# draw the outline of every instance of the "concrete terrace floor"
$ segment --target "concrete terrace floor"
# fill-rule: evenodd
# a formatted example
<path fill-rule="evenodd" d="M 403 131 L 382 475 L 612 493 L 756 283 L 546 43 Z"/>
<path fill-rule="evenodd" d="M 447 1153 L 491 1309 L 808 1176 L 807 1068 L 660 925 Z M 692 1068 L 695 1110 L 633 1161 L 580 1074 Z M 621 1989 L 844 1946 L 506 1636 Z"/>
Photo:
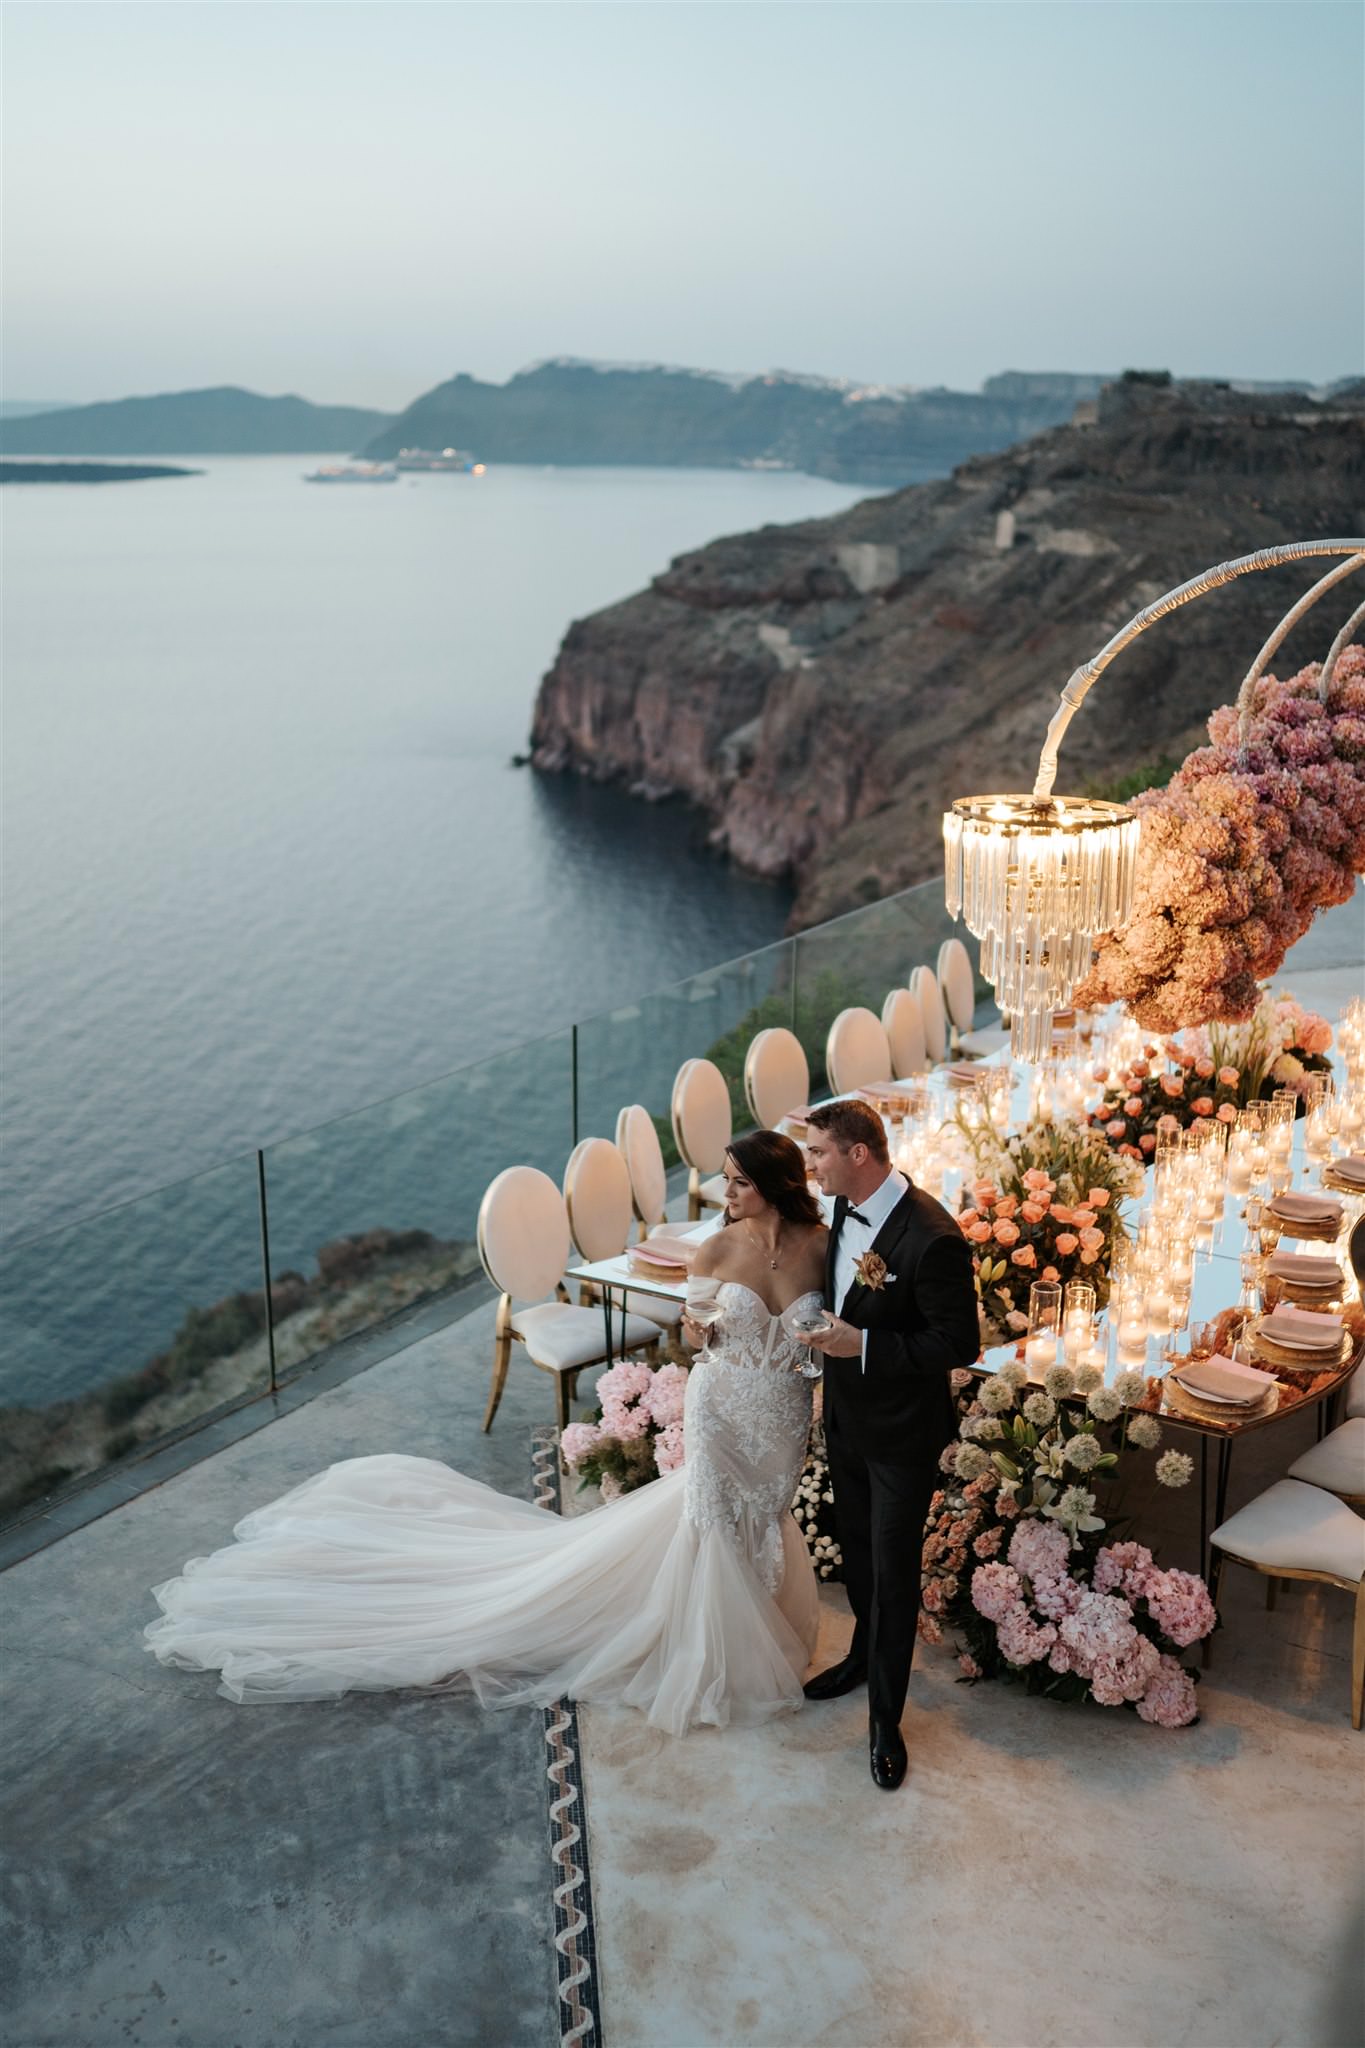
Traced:
<path fill-rule="evenodd" d="M 1258 1580 L 1232 1569 L 1199 1727 L 1167 1733 L 1100 1709 L 1062 1709 L 1002 1686 L 960 1687 L 948 1652 L 919 1650 L 907 1714 L 911 1777 L 892 1800 L 869 1783 L 861 1695 L 761 1728 L 668 1743 L 631 1716 L 588 1709 L 581 1718 L 605 2048 L 763 2048 L 800 2042 L 878 2048 L 1349 2048 L 1362 2041 L 1360 1768 L 1365 1740 L 1349 1727 L 1350 1600 L 1326 1588 L 1295 1586 L 1266 1614 Z M 215 1678 L 163 1670 L 140 1646 L 153 1584 L 226 1541 L 241 1516 L 335 1459 L 386 1449 L 442 1458 L 497 1487 L 529 1495 L 531 1432 L 553 1417 L 548 1380 L 517 1360 L 492 1437 L 481 1436 L 494 1315 L 487 1302 L 427 1335 L 415 1320 L 388 1340 L 406 1348 L 305 1400 L 237 1440 L 215 1425 L 197 1443 L 203 1460 L 177 1471 L 183 1448 L 117 1480 L 118 1506 L 80 1528 L 78 1506 L 51 1521 L 51 1543 L 4 1573 L 0 1689 L 7 1942 L 0 2019 L 4 2048 L 548 2048 L 562 2039 L 553 1938 L 545 1740 L 538 1712 L 486 1714 L 460 1696 L 360 1695 L 336 1705 L 240 1710 L 218 1696 Z M 1279 983 L 1326 1009 L 1361 989 L 1361 897 L 1297 948 Z M 1238 1447 L 1230 1508 L 1281 1474 L 1313 1434 L 1301 1414 Z M 1170 1562 L 1196 1567 L 1197 1488 L 1135 1504 L 1137 1525 Z M 848 1622 L 841 1593 L 826 1588 L 823 1650 L 836 1655 Z"/>

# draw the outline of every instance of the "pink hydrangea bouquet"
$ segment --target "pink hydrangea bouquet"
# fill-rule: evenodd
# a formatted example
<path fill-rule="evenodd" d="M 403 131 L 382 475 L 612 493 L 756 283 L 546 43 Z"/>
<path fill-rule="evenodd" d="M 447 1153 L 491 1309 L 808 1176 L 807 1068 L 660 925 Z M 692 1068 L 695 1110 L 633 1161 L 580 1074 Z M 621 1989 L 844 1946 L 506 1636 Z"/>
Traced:
<path fill-rule="evenodd" d="M 1005 1141 L 992 1127 L 959 1125 L 971 1149 L 976 1176 L 965 1185 L 958 1223 L 972 1248 L 985 1345 L 1003 1343 L 1026 1329 L 1029 1289 L 1035 1281 L 1067 1282 L 1080 1277 L 1095 1286 L 1100 1307 L 1107 1301 L 1114 1240 L 1123 1233 L 1118 1206 L 1140 1181 L 1099 1136 L 1079 1123 L 1034 1121 Z"/>
<path fill-rule="evenodd" d="M 1215 1628 L 1217 1616 L 1203 1579 L 1180 1570 L 1162 1570 L 1144 1545 L 1105 1541 L 1106 1517 L 1098 1510 L 1122 1460 L 1133 1451 L 1156 1451 L 1161 1425 L 1141 1407 L 1147 1385 L 1141 1373 L 1124 1374 L 1110 1387 L 1096 1368 L 1051 1367 L 1041 1387 L 1029 1387 L 1023 1365 L 1014 1362 L 978 1384 L 965 1372 L 952 1375 L 961 1418 L 959 1437 L 943 1455 L 944 1486 L 934 1495 L 924 1546 L 920 1635 L 936 1643 L 950 1627 L 964 1639 L 958 1662 L 968 1680 L 1007 1676 L 1053 1698 L 1135 1706 L 1141 1719 L 1172 1728 L 1196 1719 L 1195 1672 L 1183 1665 L 1180 1654 Z M 1194 1463 L 1170 1449 L 1156 1459 L 1155 1476 L 1168 1487 L 1188 1484 Z"/>
<path fill-rule="evenodd" d="M 578 1476 L 581 1488 L 596 1483 L 604 1500 L 612 1500 L 684 1464 L 683 1422 L 688 1370 L 674 1361 L 656 1367 L 627 1358 L 603 1372 L 596 1383 L 599 1407 L 587 1421 L 569 1424 L 561 1434 L 561 1450 L 566 1468 Z"/>

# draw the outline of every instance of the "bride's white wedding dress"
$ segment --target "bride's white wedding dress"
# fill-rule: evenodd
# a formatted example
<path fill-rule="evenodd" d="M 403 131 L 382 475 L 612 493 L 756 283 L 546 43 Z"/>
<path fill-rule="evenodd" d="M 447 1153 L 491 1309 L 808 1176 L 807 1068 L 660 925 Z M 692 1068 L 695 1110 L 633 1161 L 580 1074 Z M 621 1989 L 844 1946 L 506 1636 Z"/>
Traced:
<path fill-rule="evenodd" d="M 233 1542 L 153 1590 L 164 1614 L 146 1629 L 146 1645 L 163 1663 L 222 1672 L 220 1690 L 239 1704 L 334 1699 L 348 1691 L 470 1684 L 489 1706 L 571 1699 L 630 1704 L 674 1734 L 696 1723 L 752 1722 L 798 1706 L 817 1631 L 817 1581 L 790 1506 L 805 1458 L 812 1384 L 793 1370 L 797 1345 L 752 1289 L 729 1281 L 718 1290 L 724 1317 L 691 1369 L 685 1399 L 685 1466 L 591 1513 L 563 1518 L 424 1458 L 385 1454 L 339 1462 L 238 1523 Z"/>

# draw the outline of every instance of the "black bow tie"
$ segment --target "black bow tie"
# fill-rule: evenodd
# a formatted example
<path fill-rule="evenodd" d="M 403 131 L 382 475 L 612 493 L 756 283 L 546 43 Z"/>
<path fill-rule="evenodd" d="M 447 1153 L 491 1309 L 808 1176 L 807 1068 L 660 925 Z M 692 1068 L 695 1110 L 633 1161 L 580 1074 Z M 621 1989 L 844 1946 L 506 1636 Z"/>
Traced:
<path fill-rule="evenodd" d="M 850 1206 L 844 1213 L 844 1220 L 854 1220 L 870 1228 L 870 1219 L 863 1213 L 856 1208 Z"/>

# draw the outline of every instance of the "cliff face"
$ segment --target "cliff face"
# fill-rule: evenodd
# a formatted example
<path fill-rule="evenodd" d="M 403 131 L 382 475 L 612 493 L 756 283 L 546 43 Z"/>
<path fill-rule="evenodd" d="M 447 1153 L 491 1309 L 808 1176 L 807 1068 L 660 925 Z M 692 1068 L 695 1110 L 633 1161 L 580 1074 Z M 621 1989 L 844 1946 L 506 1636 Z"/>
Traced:
<path fill-rule="evenodd" d="M 1058 427 L 1007 453 L 968 461 L 948 480 L 865 501 L 835 518 L 726 538 L 672 562 L 647 590 L 572 627 L 539 691 L 530 743 L 535 768 L 622 781 L 644 797 L 682 794 L 708 813 L 714 841 L 751 870 L 797 880 L 796 928 L 932 875 L 941 863 L 941 812 L 952 795 L 1031 787 L 1042 737 L 1068 675 L 1146 602 L 1215 562 L 1285 540 L 1365 532 L 1365 386 L 1318 404 L 1298 394 L 1237 394 L 1223 387 L 1125 380 L 1102 393 L 1095 425 Z M 1076 791 L 1197 743 L 1208 711 L 1231 698 L 1266 634 L 1312 576 L 1306 569 L 1253 575 L 1199 601 L 1144 634 L 1101 679 L 1063 744 L 1059 791 Z M 1328 598 L 1285 647 L 1290 667 L 1322 653 L 1344 610 Z"/>

